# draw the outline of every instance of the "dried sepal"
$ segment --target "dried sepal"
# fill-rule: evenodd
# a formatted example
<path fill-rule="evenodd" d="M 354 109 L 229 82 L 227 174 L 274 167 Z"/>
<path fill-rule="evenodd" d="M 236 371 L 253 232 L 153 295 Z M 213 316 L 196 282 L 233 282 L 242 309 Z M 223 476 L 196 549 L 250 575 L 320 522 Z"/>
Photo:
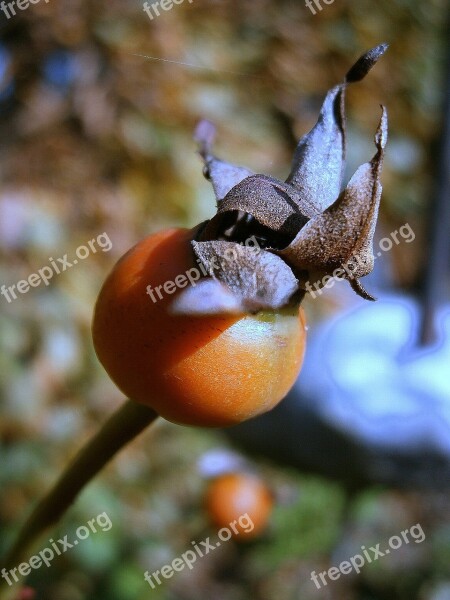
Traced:
<path fill-rule="evenodd" d="M 349 282 L 351 287 L 355 293 L 364 299 L 368 300 L 369 301 L 376 301 L 376 298 L 367 292 L 367 291 L 362 285 L 359 279 L 350 279 L 348 280 Z"/>
<path fill-rule="evenodd" d="M 313 272 L 317 276 L 330 274 L 337 269 L 345 267 L 346 278 L 355 280 L 370 273 L 373 267 L 374 260 L 372 246 L 382 188 L 380 182 L 380 176 L 385 144 L 387 140 L 387 110 L 382 106 L 382 114 L 375 138 L 377 151 L 372 161 L 359 167 L 346 188 L 335 202 L 321 214 L 309 221 L 287 248 L 278 252 L 293 268 L 294 272 L 301 271 Z"/>
<path fill-rule="evenodd" d="M 311 131 L 300 139 L 295 152 L 290 173 L 286 180 L 300 192 L 303 202 L 315 207 L 316 213 L 320 213 L 334 201 L 340 192 L 344 168 L 345 152 L 345 122 L 344 105 L 345 85 L 341 84 L 329 91 L 324 101 L 318 121 Z"/>
<path fill-rule="evenodd" d="M 217 213 L 208 224 L 203 232 L 202 239 L 210 240 L 215 239 L 238 219 L 240 212 L 251 216 L 261 225 L 268 228 L 286 238 L 286 243 L 295 237 L 297 231 L 303 227 L 310 217 L 317 213 L 308 206 L 303 213 L 299 205 L 300 194 L 291 186 L 276 179 L 265 175 L 257 174 L 246 178 L 237 185 L 228 193 L 220 204 Z"/>
<path fill-rule="evenodd" d="M 379 59 L 386 51 L 389 46 L 387 43 L 382 43 L 366 52 L 360 57 L 346 74 L 345 81 L 348 83 L 358 82 L 364 78 Z"/>
<path fill-rule="evenodd" d="M 219 159 L 212 154 L 212 147 L 216 132 L 215 126 L 207 120 L 202 120 L 197 126 L 194 137 L 199 145 L 199 153 L 204 162 L 204 175 L 212 184 L 218 204 L 234 186 L 254 172 L 244 167 L 237 166 Z"/>
<path fill-rule="evenodd" d="M 346 139 L 345 128 L 346 123 L 345 114 L 345 98 L 346 84 L 361 81 L 387 49 L 387 44 L 381 44 L 362 55 L 348 72 L 343 83 L 331 89 L 325 99 L 317 122 L 313 129 L 300 140 L 294 155 L 291 171 L 286 181 L 291 184 L 301 192 L 302 202 L 317 206 L 318 212 L 324 211 L 338 196 L 341 189 L 344 168 Z"/>
<path fill-rule="evenodd" d="M 277 309 L 289 303 L 294 295 L 298 292 L 298 282 L 291 269 L 280 257 L 254 246 L 244 246 L 235 242 L 219 241 L 193 242 L 194 253 L 210 276 L 225 285 L 238 299 L 245 310 L 252 312 L 267 309 Z"/>
<path fill-rule="evenodd" d="M 374 261 L 372 246 L 381 193 L 380 176 L 383 153 L 387 137 L 387 116 L 384 107 L 375 139 L 377 152 L 372 161 L 358 168 L 345 190 L 341 192 L 345 155 L 345 98 L 346 86 L 363 78 L 387 49 L 387 44 L 380 44 L 360 57 L 348 72 L 343 82 L 330 90 L 325 99 L 316 125 L 299 141 L 286 182 L 220 161 L 211 151 L 215 135 L 214 126 L 205 120 L 196 129 L 196 137 L 207 175 L 212 181 L 218 202 L 217 214 L 199 230 L 194 243 L 194 252 L 212 278 L 220 282 L 237 297 L 239 305 L 248 310 L 279 307 L 302 295 L 308 281 L 319 282 L 327 275 L 335 276 L 336 270 L 341 270 L 339 276 L 348 279 L 353 289 L 364 298 L 373 299 L 364 289 L 358 279 L 372 271 Z M 257 240 L 262 248 L 256 254 L 246 248 L 237 259 L 227 260 L 226 251 L 252 236 Z M 218 269 L 211 267 L 217 260 L 221 263 Z"/>

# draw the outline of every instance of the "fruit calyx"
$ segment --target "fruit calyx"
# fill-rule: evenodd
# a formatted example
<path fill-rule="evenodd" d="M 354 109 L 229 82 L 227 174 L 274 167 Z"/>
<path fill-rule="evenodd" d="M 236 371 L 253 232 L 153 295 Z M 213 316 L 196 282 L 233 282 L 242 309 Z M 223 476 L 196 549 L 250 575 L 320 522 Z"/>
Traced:
<path fill-rule="evenodd" d="M 310 132 L 301 138 L 294 154 L 290 173 L 284 182 L 264 174 L 255 174 L 246 168 L 228 163 L 216 157 L 212 150 L 215 134 L 215 126 L 205 119 L 197 125 L 195 136 L 204 165 L 204 176 L 212 182 L 217 202 L 217 214 L 200 227 L 192 244 L 195 256 L 216 284 L 217 293 L 232 293 L 236 299 L 234 310 L 253 312 L 279 308 L 302 300 L 311 281 L 319 282 L 327 275 L 347 279 L 356 293 L 369 300 L 375 299 L 363 289 L 359 279 L 372 272 L 374 261 L 372 246 L 382 190 L 380 178 L 388 127 L 386 109 L 381 105 L 381 115 L 375 136 L 376 151 L 372 160 L 359 167 L 345 188 L 341 191 L 345 159 L 346 136 L 345 129 L 345 93 L 347 85 L 362 80 L 386 50 L 388 44 L 380 44 L 360 57 L 348 72 L 342 83 L 327 92 L 317 123 Z"/>

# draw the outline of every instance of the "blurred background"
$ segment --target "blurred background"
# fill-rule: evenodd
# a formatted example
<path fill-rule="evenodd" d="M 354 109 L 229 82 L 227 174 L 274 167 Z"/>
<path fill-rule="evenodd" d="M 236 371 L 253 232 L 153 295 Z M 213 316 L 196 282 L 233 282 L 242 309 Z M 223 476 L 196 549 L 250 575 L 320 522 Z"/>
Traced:
<path fill-rule="evenodd" d="M 214 215 L 214 193 L 203 176 L 192 135 L 197 120 L 207 117 L 218 127 L 217 152 L 222 158 L 285 180 L 297 139 L 314 125 L 326 90 L 338 83 L 356 58 L 370 47 L 388 41 L 390 49 L 364 81 L 347 90 L 348 160 L 346 179 L 372 155 L 380 102 L 389 108 L 390 136 L 382 179 L 384 188 L 376 244 L 408 223 L 415 240 L 402 239 L 376 260 L 374 273 L 362 283 L 379 298 L 378 304 L 363 303 L 342 282 L 306 303 L 310 340 L 304 371 L 289 398 L 274 412 L 241 428 L 225 431 L 188 429 L 161 422 L 122 452 L 83 493 L 53 534 L 62 537 L 105 510 L 113 522 L 112 530 L 90 538 L 46 568 L 34 571 L 27 581 L 30 597 L 48 600 L 220 599 L 289 600 L 450 600 L 450 356 L 448 206 L 441 201 L 448 186 L 448 142 L 444 121 L 448 49 L 447 4 L 444 0 L 336 0 L 313 13 L 301 0 L 195 0 L 176 5 L 151 20 L 139 1 L 43 0 L 13 14 L 0 11 L 0 285 L 11 286 L 68 253 L 105 232 L 113 244 L 109 251 L 98 250 L 49 282 L 9 300 L 0 295 L 0 551 L 4 550 L 34 502 L 47 490 L 69 459 L 123 399 L 95 358 L 90 335 L 90 319 L 100 284 L 116 260 L 141 237 L 169 225 L 191 226 Z M 142 573 L 156 570 L 214 531 L 203 506 L 208 479 L 219 470 L 250 469 L 265 480 L 277 502 L 265 535 L 247 544 L 230 543 L 151 591 Z M 427 536 L 423 543 L 405 545 L 393 554 L 318 590 L 310 580 L 311 571 L 323 571 L 419 522 Z"/>

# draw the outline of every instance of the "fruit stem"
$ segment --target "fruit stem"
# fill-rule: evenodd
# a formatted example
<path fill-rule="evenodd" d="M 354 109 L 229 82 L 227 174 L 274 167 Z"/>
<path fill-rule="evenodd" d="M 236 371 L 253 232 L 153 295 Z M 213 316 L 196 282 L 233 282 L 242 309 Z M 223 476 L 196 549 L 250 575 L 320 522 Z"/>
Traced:
<path fill-rule="evenodd" d="M 10 569 L 17 566 L 27 549 L 46 529 L 55 524 L 69 507 L 83 488 L 110 460 L 117 452 L 137 436 L 148 426 L 157 419 L 158 414 L 148 407 L 129 400 L 110 416 L 100 429 L 75 456 L 55 484 L 38 504 L 20 530 L 15 542 L 5 558 L 0 564 L 2 568 Z M 4 582 L 0 579 L 0 587 Z"/>

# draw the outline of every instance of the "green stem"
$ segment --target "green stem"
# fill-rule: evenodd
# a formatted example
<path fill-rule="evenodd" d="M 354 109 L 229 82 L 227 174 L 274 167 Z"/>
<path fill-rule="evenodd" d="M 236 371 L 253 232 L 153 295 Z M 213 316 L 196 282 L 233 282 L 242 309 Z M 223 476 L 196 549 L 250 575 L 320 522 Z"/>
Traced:
<path fill-rule="evenodd" d="M 46 529 L 55 524 L 69 507 L 83 488 L 110 460 L 118 451 L 138 435 L 158 417 L 157 413 L 145 406 L 129 400 L 114 412 L 94 436 L 77 454 L 53 487 L 39 503 L 29 517 L 20 530 L 16 540 L 5 559 L 1 561 L 0 568 L 10 569 L 18 566 L 21 559 L 30 546 Z M 0 578 L 0 587 L 6 583 Z"/>

